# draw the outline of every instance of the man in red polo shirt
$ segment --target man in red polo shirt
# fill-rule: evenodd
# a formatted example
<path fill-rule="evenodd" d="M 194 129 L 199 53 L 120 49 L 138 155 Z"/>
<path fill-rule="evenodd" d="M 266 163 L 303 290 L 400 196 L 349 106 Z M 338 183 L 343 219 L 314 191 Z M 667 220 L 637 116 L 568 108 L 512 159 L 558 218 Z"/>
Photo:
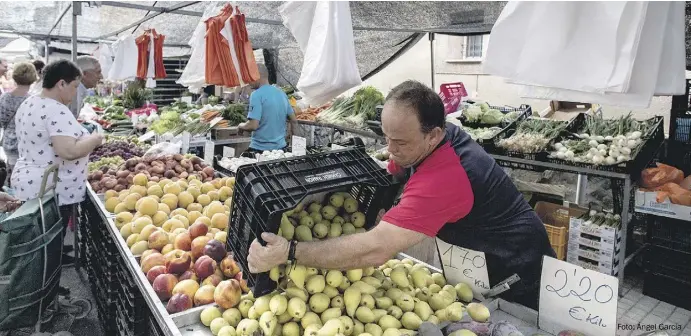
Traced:
<path fill-rule="evenodd" d="M 443 103 L 436 93 L 419 82 L 407 81 L 394 88 L 387 97 L 382 116 L 382 129 L 387 139 L 391 162 L 389 172 L 407 180 L 399 203 L 386 213 L 378 224 L 367 232 L 314 242 L 289 242 L 281 237 L 268 233 L 261 234 L 267 245 L 263 246 L 256 241 L 251 245 L 248 260 L 251 273 L 265 272 L 289 259 L 307 267 L 346 270 L 381 265 L 397 253 L 417 244 L 427 237 L 436 237 L 445 243 L 484 253 L 491 287 L 516 273 L 522 279 L 501 296 L 508 299 L 537 309 L 542 256 L 546 255 L 554 257 L 544 226 L 501 167 L 461 129 L 445 122 Z"/>

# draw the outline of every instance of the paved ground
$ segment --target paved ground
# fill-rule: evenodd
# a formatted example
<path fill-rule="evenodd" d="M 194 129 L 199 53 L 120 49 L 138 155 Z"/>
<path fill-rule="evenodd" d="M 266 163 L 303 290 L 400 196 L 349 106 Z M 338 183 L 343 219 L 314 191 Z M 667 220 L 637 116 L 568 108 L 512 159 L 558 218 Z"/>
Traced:
<path fill-rule="evenodd" d="M 691 336 L 691 311 L 681 308 L 676 307 L 672 305 L 642 294 L 643 280 L 637 278 L 625 279 L 623 286 L 624 290 L 624 296 L 618 301 L 618 310 L 617 315 L 619 324 L 627 326 L 629 328 L 619 328 L 616 336 L 633 336 L 645 334 L 647 328 L 651 326 L 655 326 L 659 329 L 661 326 L 666 327 L 675 326 L 665 331 L 669 336 Z M 632 328 L 635 330 L 624 330 Z"/>

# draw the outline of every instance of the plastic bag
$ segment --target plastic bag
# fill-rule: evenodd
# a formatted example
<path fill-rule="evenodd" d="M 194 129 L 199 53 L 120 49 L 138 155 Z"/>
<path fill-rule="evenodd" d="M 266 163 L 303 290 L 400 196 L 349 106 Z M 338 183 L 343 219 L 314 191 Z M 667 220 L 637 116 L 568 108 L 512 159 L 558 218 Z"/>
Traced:
<path fill-rule="evenodd" d="M 307 102 L 313 106 L 321 106 L 349 89 L 362 83 L 356 60 L 351 15 L 348 1 L 336 2 L 327 1 L 307 2 L 289 1 L 282 5 L 279 10 L 283 19 L 283 23 L 291 32 L 297 41 L 304 56 L 301 74 L 297 87 L 304 95 Z"/>
<path fill-rule="evenodd" d="M 175 154 L 179 154 L 181 149 L 182 145 L 181 143 L 167 142 L 161 142 L 150 147 L 143 156 L 144 158 L 151 157 L 158 157 L 164 155 Z"/>
<path fill-rule="evenodd" d="M 683 181 L 684 175 L 682 171 L 672 166 L 660 163 L 657 163 L 657 167 L 645 169 L 641 174 L 641 184 L 644 188 L 653 189 L 660 187 L 667 183 L 674 183 L 679 184 Z"/>

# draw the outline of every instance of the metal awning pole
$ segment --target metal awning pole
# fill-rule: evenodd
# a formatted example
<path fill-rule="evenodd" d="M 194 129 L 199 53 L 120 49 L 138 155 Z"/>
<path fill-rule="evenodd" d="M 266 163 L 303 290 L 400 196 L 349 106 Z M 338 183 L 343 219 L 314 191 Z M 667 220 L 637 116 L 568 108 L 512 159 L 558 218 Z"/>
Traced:
<path fill-rule="evenodd" d="M 72 40 L 71 38 L 72 45 L 72 61 L 76 63 L 78 55 L 77 31 L 77 18 L 81 13 L 81 3 L 78 1 L 72 1 Z"/>
<path fill-rule="evenodd" d="M 50 43 L 50 39 L 46 39 L 45 44 L 45 49 L 44 47 L 45 53 L 44 51 L 45 58 L 44 56 L 45 62 L 46 66 L 47 65 L 49 61 Z"/>
<path fill-rule="evenodd" d="M 432 89 L 435 89 L 435 66 L 434 49 L 434 45 L 435 33 L 430 32 L 432 33 L 429 33 L 430 49 L 430 55 L 431 75 L 431 85 Z"/>

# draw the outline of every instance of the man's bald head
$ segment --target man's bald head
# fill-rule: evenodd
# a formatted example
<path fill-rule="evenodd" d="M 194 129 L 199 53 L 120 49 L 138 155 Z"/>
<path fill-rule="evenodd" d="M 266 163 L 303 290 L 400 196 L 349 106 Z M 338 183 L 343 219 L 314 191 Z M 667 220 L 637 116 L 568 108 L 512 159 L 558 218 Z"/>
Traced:
<path fill-rule="evenodd" d="M 258 72 L 260 76 L 259 80 L 255 81 L 249 85 L 254 89 L 256 89 L 265 84 L 269 84 L 269 73 L 268 69 L 265 64 L 259 63 L 257 65 L 258 69 Z"/>

